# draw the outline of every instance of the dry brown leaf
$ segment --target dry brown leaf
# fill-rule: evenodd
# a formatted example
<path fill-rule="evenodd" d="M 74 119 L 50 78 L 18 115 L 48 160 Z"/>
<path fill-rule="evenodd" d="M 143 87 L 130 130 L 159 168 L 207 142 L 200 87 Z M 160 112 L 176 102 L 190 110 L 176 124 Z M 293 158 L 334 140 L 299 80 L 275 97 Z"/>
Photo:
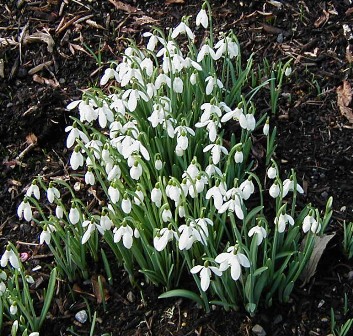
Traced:
<path fill-rule="evenodd" d="M 26 141 L 28 145 L 33 145 L 37 143 L 37 138 L 35 134 L 33 133 L 29 133 L 26 137 Z"/>
<path fill-rule="evenodd" d="M 304 268 L 302 274 L 301 272 L 300 278 L 303 282 L 303 285 L 309 282 L 310 280 L 314 275 L 316 271 L 317 266 L 326 247 L 329 241 L 333 238 L 335 234 L 330 234 L 332 235 L 315 236 L 314 239 L 314 248 L 310 258 L 307 264 Z M 306 238 L 303 243 L 302 247 L 304 247 L 304 243 L 306 242 Z"/>
<path fill-rule="evenodd" d="M 350 85 L 348 81 L 344 80 L 342 86 L 339 86 L 336 91 L 337 93 L 337 103 L 341 113 L 350 123 L 353 123 L 353 112 L 351 108 L 349 106 L 352 100 L 352 90 Z"/>
<path fill-rule="evenodd" d="M 37 32 L 30 35 L 26 35 L 24 38 L 24 43 L 43 42 L 47 44 L 47 48 L 50 53 L 52 53 L 54 49 L 54 45 L 55 43 L 52 37 L 49 33 L 50 32 Z"/>
<path fill-rule="evenodd" d="M 137 17 L 134 18 L 135 22 L 139 25 L 152 24 L 156 24 L 160 21 L 155 19 L 154 19 L 151 17 L 144 15 L 143 16 Z"/>
<path fill-rule="evenodd" d="M 101 304 L 103 301 L 102 293 L 104 296 L 104 301 L 106 302 L 110 297 L 107 289 L 106 288 L 106 281 L 104 277 L 105 276 L 99 275 L 103 289 L 103 294 L 99 285 L 98 277 L 95 274 L 91 279 L 92 287 L 94 295 L 96 298 L 98 304 Z"/>
<path fill-rule="evenodd" d="M 141 13 L 143 12 L 139 10 L 135 7 L 118 0 L 109 0 L 110 3 L 114 5 L 117 10 L 121 10 L 126 12 L 130 14 L 134 14 Z"/>
<path fill-rule="evenodd" d="M 105 28 L 99 24 L 98 24 L 94 21 L 89 19 L 85 21 L 88 25 L 94 28 L 99 29 L 105 30 Z"/>
<path fill-rule="evenodd" d="M 330 17 L 328 12 L 324 10 L 323 9 L 323 14 L 314 22 L 314 26 L 317 28 L 321 27 L 322 25 L 326 24 L 329 19 L 329 17 Z"/>
<path fill-rule="evenodd" d="M 165 0 L 165 4 L 169 5 L 172 4 L 183 4 L 186 2 L 183 0 Z"/>
<path fill-rule="evenodd" d="M 264 31 L 270 34 L 276 34 L 274 35 L 281 34 L 283 33 L 283 30 L 277 27 L 263 23 L 262 22 L 262 26 L 264 30 Z"/>
<path fill-rule="evenodd" d="M 34 82 L 41 83 L 39 84 L 44 84 L 52 86 L 54 88 L 56 88 L 60 86 L 60 85 L 56 79 L 48 79 L 43 77 L 36 74 L 32 76 L 32 78 Z"/>

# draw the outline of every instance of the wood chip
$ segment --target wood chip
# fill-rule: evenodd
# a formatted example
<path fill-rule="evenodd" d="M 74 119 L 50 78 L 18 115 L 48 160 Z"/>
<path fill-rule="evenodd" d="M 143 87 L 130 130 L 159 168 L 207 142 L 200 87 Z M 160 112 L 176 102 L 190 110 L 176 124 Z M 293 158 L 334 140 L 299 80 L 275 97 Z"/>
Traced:
<path fill-rule="evenodd" d="M 52 86 L 54 88 L 56 88 L 60 86 L 60 85 L 56 79 L 48 79 L 43 77 L 36 74 L 34 74 L 32 78 L 34 82 L 41 83 L 39 84 L 44 84 Z"/>
<path fill-rule="evenodd" d="M 344 80 L 342 86 L 339 86 L 336 91 L 337 95 L 337 103 L 341 113 L 350 123 L 353 123 L 353 112 L 351 108 L 349 106 L 352 100 L 352 92 L 351 87 L 348 81 Z"/>
<path fill-rule="evenodd" d="M 183 0 L 166 0 L 165 3 L 166 4 L 168 5 L 173 4 L 183 4 L 186 2 Z"/>
<path fill-rule="evenodd" d="M 322 26 L 328 22 L 329 18 L 330 17 L 328 12 L 324 10 L 323 9 L 323 14 L 314 22 L 314 26 L 317 28 L 321 27 Z"/>
<path fill-rule="evenodd" d="M 27 74 L 32 75 L 36 73 L 53 64 L 53 61 L 49 61 L 45 62 L 34 67 L 27 72 L 29 73 Z"/>
<path fill-rule="evenodd" d="M 121 10 L 126 12 L 130 14 L 142 14 L 143 12 L 139 10 L 135 7 L 131 5 L 121 2 L 123 1 L 115 0 L 109 0 L 110 3 L 114 5 L 117 10 Z"/>

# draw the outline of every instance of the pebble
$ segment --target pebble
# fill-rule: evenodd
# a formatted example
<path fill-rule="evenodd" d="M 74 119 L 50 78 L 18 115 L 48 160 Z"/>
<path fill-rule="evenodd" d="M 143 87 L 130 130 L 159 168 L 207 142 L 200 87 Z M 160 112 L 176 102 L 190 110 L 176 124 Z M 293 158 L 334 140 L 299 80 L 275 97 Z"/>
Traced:
<path fill-rule="evenodd" d="M 266 333 L 263 327 L 258 324 L 256 324 L 252 329 L 252 331 L 255 335 L 260 336 L 265 336 L 266 334 Z"/>
<path fill-rule="evenodd" d="M 133 303 L 135 300 L 135 296 L 131 291 L 129 292 L 128 292 L 127 296 L 127 300 L 131 303 Z"/>
<path fill-rule="evenodd" d="M 278 315 L 274 318 L 273 323 L 274 325 L 278 324 L 283 321 L 283 318 L 281 314 Z"/>
<path fill-rule="evenodd" d="M 75 319 L 79 322 L 83 324 L 87 321 L 88 316 L 86 311 L 84 310 L 82 310 L 78 312 L 75 315 Z"/>

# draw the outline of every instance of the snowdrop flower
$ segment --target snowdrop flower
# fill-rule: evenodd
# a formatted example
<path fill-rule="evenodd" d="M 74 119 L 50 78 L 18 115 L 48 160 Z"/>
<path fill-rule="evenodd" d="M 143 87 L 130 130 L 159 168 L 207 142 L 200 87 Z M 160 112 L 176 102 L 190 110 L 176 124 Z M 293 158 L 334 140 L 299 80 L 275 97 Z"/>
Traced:
<path fill-rule="evenodd" d="M 156 79 L 154 84 L 157 91 L 158 90 L 159 90 L 161 86 L 165 84 L 170 88 L 171 88 L 171 79 L 167 75 L 162 73 L 163 74 L 159 74 Z"/>
<path fill-rule="evenodd" d="M 197 128 L 200 128 L 206 126 L 206 128 L 208 131 L 209 138 L 211 142 L 214 142 L 216 140 L 217 134 L 217 129 L 220 125 L 219 119 L 218 121 L 216 117 L 211 120 L 207 120 L 203 122 L 199 122 L 195 124 L 196 129 Z"/>
<path fill-rule="evenodd" d="M 80 213 L 78 209 L 75 204 L 73 204 L 69 212 L 69 219 L 71 223 L 71 224 L 75 225 L 76 224 L 80 221 Z"/>
<path fill-rule="evenodd" d="M 141 97 L 145 102 L 148 102 L 149 101 L 149 97 L 143 92 L 136 89 L 127 89 L 122 96 L 122 98 L 126 101 L 127 99 L 127 106 L 130 112 L 134 112 L 136 110 L 137 104 Z"/>
<path fill-rule="evenodd" d="M 310 211 L 310 212 L 304 219 L 302 228 L 304 233 L 306 233 L 310 230 L 313 233 L 319 233 L 321 229 L 321 225 L 320 223 L 316 221 L 315 217 L 312 215 L 312 211 Z"/>
<path fill-rule="evenodd" d="M 162 217 L 163 222 L 170 222 L 172 219 L 172 213 L 169 207 L 170 206 L 166 206 L 163 210 L 162 213 L 161 217 Z"/>
<path fill-rule="evenodd" d="M 136 160 L 130 169 L 130 174 L 131 178 L 135 180 L 139 180 L 142 175 L 143 170 L 141 164 L 137 161 Z"/>
<path fill-rule="evenodd" d="M 280 194 L 281 191 L 277 181 L 275 181 L 271 186 L 269 190 L 269 193 L 272 198 L 277 198 Z"/>
<path fill-rule="evenodd" d="M 222 39 L 216 43 L 215 48 L 216 49 L 218 49 L 216 53 L 216 59 L 219 59 L 223 54 L 227 53 L 228 57 L 231 59 L 239 55 L 239 48 L 236 42 L 232 41 L 232 39 L 228 37 L 227 37 L 223 39 Z"/>
<path fill-rule="evenodd" d="M 241 192 L 242 198 L 245 200 L 249 199 L 249 197 L 253 194 L 255 189 L 254 186 L 254 185 L 250 177 L 250 180 L 248 179 L 241 183 L 239 187 L 239 189 Z"/>
<path fill-rule="evenodd" d="M 28 189 L 26 193 L 27 198 L 28 197 L 31 197 L 33 195 L 38 201 L 40 198 L 40 191 L 36 181 L 33 181 L 29 188 Z"/>
<path fill-rule="evenodd" d="M 250 262 L 248 258 L 242 253 L 238 252 L 238 246 L 236 245 L 228 248 L 226 252 L 219 254 L 215 259 L 216 262 L 220 264 L 219 269 L 219 271 L 223 272 L 227 270 L 229 267 L 231 270 L 231 276 L 234 281 L 236 281 L 240 278 L 241 274 L 241 266 L 248 268 L 250 267 Z"/>
<path fill-rule="evenodd" d="M 115 70 L 111 68 L 107 68 L 104 73 L 100 80 L 100 85 L 103 86 L 108 83 L 108 81 L 116 76 L 117 74 Z"/>
<path fill-rule="evenodd" d="M 160 171 L 163 167 L 163 163 L 160 158 L 161 157 L 157 157 L 154 164 L 156 170 Z"/>
<path fill-rule="evenodd" d="M 256 125 L 256 121 L 253 114 L 250 113 L 245 115 L 246 114 L 241 113 L 239 117 L 239 123 L 242 128 L 248 130 L 248 131 L 252 131 L 254 130 Z"/>
<path fill-rule="evenodd" d="M 114 242 L 117 243 L 121 241 L 121 238 L 125 248 L 130 249 L 132 246 L 134 234 L 134 232 L 133 230 L 129 225 L 128 226 L 124 220 L 122 224 L 119 228 L 115 228 L 114 231 Z"/>
<path fill-rule="evenodd" d="M 263 127 L 263 133 L 266 137 L 269 133 L 269 118 L 267 118 L 264 126 Z"/>
<path fill-rule="evenodd" d="M 146 57 L 140 64 L 141 69 L 145 71 L 148 77 L 151 77 L 153 73 L 153 62 L 150 58 Z"/>
<path fill-rule="evenodd" d="M 134 204 L 139 205 L 141 205 L 144 201 L 144 194 L 142 190 L 141 189 L 140 185 L 138 185 L 135 192 L 134 199 L 133 197 Z"/>
<path fill-rule="evenodd" d="M 291 67 L 290 66 L 286 68 L 285 71 L 285 76 L 287 76 L 287 77 L 291 75 L 292 71 Z"/>
<path fill-rule="evenodd" d="M 90 166 L 85 174 L 84 179 L 85 179 L 85 183 L 88 185 L 93 185 L 91 186 L 95 185 L 95 177 L 92 171 L 92 169 Z"/>
<path fill-rule="evenodd" d="M 213 60 L 215 60 L 217 59 L 215 51 L 208 45 L 206 44 L 204 44 L 201 48 L 198 54 L 197 58 L 197 62 L 201 62 L 203 60 L 206 55 L 210 55 Z"/>
<path fill-rule="evenodd" d="M 174 237 L 177 238 L 176 232 L 172 230 L 171 225 L 169 225 L 168 228 L 162 228 L 161 230 L 157 231 L 157 233 L 153 240 L 153 243 L 156 250 L 160 252 L 160 251 L 164 250 L 167 245 L 169 241 L 172 241 Z"/>
<path fill-rule="evenodd" d="M 222 82 L 217 78 L 212 76 L 208 76 L 205 80 L 206 84 L 207 82 L 206 89 L 206 95 L 210 95 L 213 91 L 214 88 L 217 87 L 221 89 L 224 87 Z"/>
<path fill-rule="evenodd" d="M 207 240 L 209 233 L 208 229 L 208 225 L 213 226 L 213 222 L 211 219 L 203 217 L 197 219 L 193 222 L 195 223 L 195 227 L 199 227 L 201 230 L 200 234 L 201 236 L 202 241 L 201 242 L 205 245 L 207 245 Z"/>
<path fill-rule="evenodd" d="M 44 226 L 43 230 L 40 235 L 40 243 L 41 245 L 45 242 L 48 246 L 50 244 L 51 238 L 51 233 L 47 226 Z"/>
<path fill-rule="evenodd" d="M 195 241 L 199 241 L 199 242 L 203 243 L 200 233 L 191 225 L 184 224 L 179 227 L 178 231 L 181 233 L 179 239 L 178 246 L 181 251 L 185 249 L 185 250 L 189 250 L 192 246 Z"/>
<path fill-rule="evenodd" d="M 248 236 L 251 237 L 255 234 L 255 236 L 257 240 L 257 245 L 259 245 L 262 243 L 263 239 L 267 237 L 267 233 L 265 229 L 262 226 L 258 225 L 251 228 L 248 233 Z"/>
<path fill-rule="evenodd" d="M 169 181 L 169 182 L 166 188 L 166 195 L 177 204 L 178 204 L 181 196 L 182 191 L 176 183 L 175 181 Z"/>
<path fill-rule="evenodd" d="M 148 43 L 146 48 L 151 51 L 154 51 L 158 42 L 158 41 L 162 41 L 163 43 L 163 39 L 149 32 L 146 32 L 142 34 L 145 37 L 149 37 Z"/>
<path fill-rule="evenodd" d="M 114 121 L 114 115 L 112 111 L 105 102 L 104 104 L 103 102 L 103 106 L 102 106 L 97 109 L 98 113 L 98 122 L 101 128 L 105 128 L 107 126 L 107 122 L 111 123 L 112 122 Z"/>
<path fill-rule="evenodd" d="M 1 267 L 6 267 L 9 261 L 10 263 L 10 264 L 13 268 L 18 269 L 20 268 L 20 264 L 19 259 L 16 253 L 12 250 L 10 246 L 8 245 L 4 253 L 1 258 L 0 263 Z"/>
<path fill-rule="evenodd" d="M 243 109 L 238 107 L 233 110 L 231 110 L 224 114 L 222 118 L 221 117 L 221 122 L 226 122 L 230 120 L 230 119 L 239 120 L 240 115 L 244 114 L 243 113 Z"/>
<path fill-rule="evenodd" d="M 205 293 L 209 287 L 212 274 L 213 273 L 218 276 L 222 276 L 222 273 L 218 268 L 213 266 L 209 266 L 207 260 L 204 265 L 205 266 L 197 265 L 195 266 L 189 271 L 193 274 L 200 273 L 201 287 L 201 288 Z"/>
<path fill-rule="evenodd" d="M 3 295 L 5 292 L 7 288 L 6 287 L 5 283 L 1 281 L 0 282 L 0 297 L 3 296 Z"/>
<path fill-rule="evenodd" d="M 132 209 L 132 205 L 131 201 L 128 197 L 126 193 L 123 198 L 121 203 L 121 207 L 122 211 L 126 214 L 129 214 L 130 213 Z"/>
<path fill-rule="evenodd" d="M 82 223 L 82 227 L 87 227 L 86 231 L 85 232 L 82 237 L 81 243 L 84 244 L 88 241 L 92 234 L 95 230 L 96 229 L 96 225 L 93 218 L 90 220 L 86 220 Z"/>
<path fill-rule="evenodd" d="M 47 190 L 47 198 L 50 203 L 53 203 L 55 198 L 59 199 L 60 197 L 60 192 L 57 188 L 53 186 L 53 183 L 51 183 L 50 182 L 49 187 Z"/>
<path fill-rule="evenodd" d="M 210 158 L 210 162 L 209 165 L 205 168 L 205 172 L 208 176 L 210 178 L 215 175 L 220 176 L 223 174 L 219 167 L 218 167 L 212 163 L 212 158 Z"/>
<path fill-rule="evenodd" d="M 111 183 L 108 189 L 108 194 L 110 198 L 110 201 L 114 204 L 115 204 L 119 201 L 120 197 L 120 192 L 118 188 L 117 181 L 116 183 L 115 181 Z"/>
<path fill-rule="evenodd" d="M 303 189 L 298 183 L 295 185 L 293 180 L 291 179 L 287 179 L 283 181 L 283 197 L 285 197 L 288 193 L 290 191 L 294 191 L 296 188 L 296 191 L 302 194 L 304 191 Z"/>
<path fill-rule="evenodd" d="M 181 22 L 173 31 L 171 35 L 171 36 L 174 40 L 178 35 L 182 33 L 186 33 L 186 34 L 190 40 L 194 40 L 195 37 L 193 33 L 189 27 L 183 22 Z"/>
<path fill-rule="evenodd" d="M 181 78 L 179 77 L 175 77 L 173 81 L 173 89 L 175 93 L 182 93 L 183 91 L 183 82 Z"/>
<path fill-rule="evenodd" d="M 292 227 L 294 224 L 294 220 L 290 215 L 283 213 L 281 213 L 280 216 L 275 218 L 274 222 L 277 227 L 279 233 L 283 233 L 285 230 L 287 224 L 291 225 Z"/>
<path fill-rule="evenodd" d="M 190 81 L 191 85 L 195 85 L 197 82 L 197 75 L 194 71 L 194 73 L 192 73 L 190 77 Z"/>
<path fill-rule="evenodd" d="M 188 136 L 186 135 L 190 134 L 191 136 L 195 136 L 195 132 L 190 127 L 184 126 L 179 126 L 175 128 L 175 133 L 177 136 L 177 146 L 181 148 L 181 149 L 185 151 L 188 147 Z"/>
<path fill-rule="evenodd" d="M 227 198 L 228 197 L 231 196 L 229 200 L 224 203 L 223 204 L 218 211 L 218 213 L 223 213 L 227 211 L 234 212 L 235 212 L 236 216 L 241 220 L 244 219 L 244 214 L 242 208 L 242 199 L 240 195 L 236 193 L 234 193 L 230 196 L 230 194 L 229 190 L 226 194 Z"/>
<path fill-rule="evenodd" d="M 58 219 L 62 219 L 64 214 L 64 211 L 62 206 L 58 205 L 57 205 L 55 209 L 55 214 Z"/>
<path fill-rule="evenodd" d="M 13 302 L 10 307 L 9 310 L 10 314 L 12 315 L 16 315 L 18 310 L 17 303 L 15 302 Z"/>
<path fill-rule="evenodd" d="M 82 167 L 84 163 L 84 159 L 82 154 L 80 151 L 80 147 L 78 146 L 77 145 L 71 155 L 70 160 L 70 164 L 73 170 L 77 170 L 81 165 Z"/>
<path fill-rule="evenodd" d="M 211 116 L 215 116 L 219 118 L 221 117 L 222 113 L 220 107 L 214 104 L 211 98 L 211 103 L 205 103 L 200 106 L 200 109 L 204 111 L 203 112 L 201 116 L 200 121 L 202 123 L 209 121 L 211 118 Z"/>
<path fill-rule="evenodd" d="M 205 198 L 208 199 L 213 198 L 214 203 L 215 207 L 218 211 L 220 210 L 223 204 L 223 199 L 226 194 L 226 186 L 225 182 L 221 182 L 217 180 L 216 183 L 216 185 L 209 189 L 206 194 Z"/>
<path fill-rule="evenodd" d="M 33 332 L 28 335 L 30 336 L 40 336 L 39 332 Z"/>
<path fill-rule="evenodd" d="M 235 163 L 242 163 L 244 159 L 244 156 L 242 150 L 242 144 L 237 144 L 236 147 L 236 151 L 234 155 L 234 159 Z"/>
<path fill-rule="evenodd" d="M 27 198 L 25 198 L 20 204 L 17 210 L 17 214 L 19 218 L 20 219 L 24 218 L 25 220 L 29 222 L 32 218 L 32 210 Z"/>
<path fill-rule="evenodd" d="M 97 227 L 99 231 L 103 231 L 100 233 L 104 234 L 104 232 L 109 230 L 112 228 L 113 224 L 113 223 L 108 214 L 108 211 L 105 209 L 104 209 L 100 218 L 99 227 Z"/>
<path fill-rule="evenodd" d="M 268 178 L 273 179 L 275 179 L 277 176 L 277 170 L 275 166 L 272 166 L 268 169 L 267 174 Z"/>
<path fill-rule="evenodd" d="M 201 24 L 206 30 L 208 27 L 208 16 L 206 11 L 203 7 L 199 12 L 196 17 L 196 26 L 200 26 Z"/>
<path fill-rule="evenodd" d="M 157 182 L 154 188 L 152 189 L 151 194 L 151 200 L 158 208 L 161 207 L 162 195 L 162 191 L 160 190 L 160 186 L 158 182 Z"/>
<path fill-rule="evenodd" d="M 215 165 L 219 163 L 220 162 L 221 154 L 222 153 L 226 155 L 228 155 L 228 151 L 225 147 L 218 144 L 208 144 L 203 150 L 204 153 L 210 151 L 211 149 L 211 155 L 213 164 Z"/>

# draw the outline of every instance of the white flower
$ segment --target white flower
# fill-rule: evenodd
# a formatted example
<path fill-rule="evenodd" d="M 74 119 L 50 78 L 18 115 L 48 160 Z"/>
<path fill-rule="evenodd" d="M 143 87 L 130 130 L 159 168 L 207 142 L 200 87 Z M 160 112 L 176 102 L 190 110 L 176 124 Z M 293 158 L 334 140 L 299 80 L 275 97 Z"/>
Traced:
<path fill-rule="evenodd" d="M 58 205 L 55 210 L 55 214 L 58 219 L 62 219 L 64 214 L 64 212 L 62 206 Z"/>
<path fill-rule="evenodd" d="M 202 46 L 198 54 L 197 58 L 197 62 L 201 62 L 204 58 L 206 55 L 210 55 L 213 60 L 216 60 L 216 55 L 215 51 L 208 45 L 206 44 Z"/>
<path fill-rule="evenodd" d="M 258 225 L 251 228 L 248 233 L 248 236 L 251 237 L 255 234 L 256 236 L 257 241 L 257 245 L 259 245 L 262 243 L 263 239 L 267 237 L 267 233 L 265 229 L 261 226 Z"/>
<path fill-rule="evenodd" d="M 159 208 L 161 205 L 162 197 L 162 193 L 159 187 L 160 186 L 156 184 L 156 187 L 152 189 L 151 194 L 151 201 Z"/>
<path fill-rule="evenodd" d="M 141 164 L 137 161 L 135 161 L 135 162 L 130 169 L 130 174 L 131 178 L 135 180 L 139 180 L 142 174 L 143 170 Z"/>
<path fill-rule="evenodd" d="M 164 41 L 161 38 L 149 32 L 146 32 L 142 35 L 145 37 L 149 37 L 149 40 L 146 48 L 151 51 L 154 51 L 159 40 L 160 41 Z"/>
<path fill-rule="evenodd" d="M 205 80 L 206 84 L 207 82 L 206 89 L 206 95 L 210 95 L 213 91 L 213 90 L 216 86 L 221 89 L 224 87 L 222 82 L 218 79 L 214 77 L 210 76 L 208 76 Z"/>
<path fill-rule="evenodd" d="M 279 217 L 276 217 L 274 221 L 275 225 L 277 225 L 279 234 L 280 233 L 283 233 L 285 230 L 287 224 L 290 224 L 292 227 L 294 224 L 294 220 L 290 215 L 281 213 Z"/>
<path fill-rule="evenodd" d="M 269 120 L 267 117 L 267 119 L 264 126 L 263 127 L 263 133 L 266 137 L 269 133 Z"/>
<path fill-rule="evenodd" d="M 160 170 L 163 168 L 163 163 L 160 159 L 156 159 L 155 164 L 155 169 L 159 171 Z"/>
<path fill-rule="evenodd" d="M 221 122 L 226 122 L 230 120 L 230 119 L 239 120 L 240 115 L 244 114 L 243 113 L 243 109 L 238 107 L 233 110 L 231 110 L 224 114 L 222 118 L 221 117 Z"/>
<path fill-rule="evenodd" d="M 127 100 L 127 106 L 130 112 L 134 112 L 136 110 L 137 104 L 141 97 L 145 102 L 149 101 L 149 97 L 143 92 L 136 89 L 127 89 L 122 96 L 122 99 Z"/>
<path fill-rule="evenodd" d="M 153 239 L 153 243 L 156 250 L 160 252 L 160 251 L 164 250 L 169 241 L 173 240 L 173 237 L 177 237 L 176 234 L 176 232 L 171 229 L 167 228 L 162 228 Z"/>
<path fill-rule="evenodd" d="M 208 287 L 209 288 L 212 272 L 218 276 L 222 276 L 222 272 L 216 267 L 212 266 L 204 266 L 198 265 L 191 268 L 190 272 L 193 274 L 199 273 L 200 271 L 201 288 L 203 291 L 207 291 Z"/>
<path fill-rule="evenodd" d="M 312 233 L 319 233 L 321 229 L 321 224 L 316 221 L 315 217 L 310 214 L 308 214 L 304 219 L 302 228 L 304 233 L 308 232 L 310 229 Z"/>
<path fill-rule="evenodd" d="M 206 30 L 208 26 L 208 17 L 207 13 L 205 9 L 201 9 L 197 15 L 196 18 L 196 25 L 199 26 L 200 26 L 200 23 Z"/>
<path fill-rule="evenodd" d="M 131 212 L 132 208 L 132 204 L 130 199 L 125 195 L 125 197 L 123 199 L 121 203 L 121 207 L 122 211 L 126 214 L 129 214 Z"/>
<path fill-rule="evenodd" d="M 302 194 L 304 191 L 302 187 L 297 183 L 298 184 L 294 185 L 294 181 L 290 179 L 287 179 L 283 181 L 283 197 L 285 197 L 288 193 L 290 191 L 294 191 L 294 189 L 298 190 L 296 191 Z"/>
<path fill-rule="evenodd" d="M 173 88 L 174 92 L 178 93 L 182 93 L 183 91 L 183 82 L 181 78 L 179 77 L 175 77 L 173 81 Z"/>
<path fill-rule="evenodd" d="M 87 227 L 87 228 L 85 232 L 82 237 L 81 243 L 84 244 L 88 241 L 91 235 L 95 230 L 96 228 L 96 224 L 92 221 L 94 220 L 86 220 L 82 223 L 82 227 Z"/>
<path fill-rule="evenodd" d="M 114 231 L 114 242 L 116 243 L 120 242 L 121 238 L 123 241 L 123 245 L 128 249 L 130 249 L 132 245 L 133 241 L 134 232 L 130 226 L 124 223 L 119 228 L 115 228 Z"/>
<path fill-rule="evenodd" d="M 12 303 L 9 309 L 11 315 L 16 315 L 18 310 L 17 304 L 15 302 L 13 303 Z"/>
<path fill-rule="evenodd" d="M 91 169 L 88 169 L 86 173 L 84 179 L 85 177 L 85 183 L 88 185 L 93 185 L 91 186 L 95 185 L 95 177 Z"/>
<path fill-rule="evenodd" d="M 70 158 L 70 164 L 73 170 L 77 170 L 81 165 L 82 167 L 84 163 L 84 159 L 82 154 L 80 151 L 79 147 L 76 147 L 72 154 Z"/>
<path fill-rule="evenodd" d="M 196 73 L 192 73 L 190 77 L 190 81 L 191 85 L 195 85 L 197 81 L 197 75 Z"/>
<path fill-rule="evenodd" d="M 0 297 L 4 294 L 7 288 L 6 287 L 5 283 L 1 281 L 0 282 Z"/>
<path fill-rule="evenodd" d="M 195 37 L 190 28 L 183 22 L 181 22 L 173 31 L 171 36 L 174 40 L 179 34 L 184 33 L 186 33 L 189 39 L 194 40 Z"/>
<path fill-rule="evenodd" d="M 120 192 L 115 183 L 113 183 L 109 186 L 108 190 L 108 194 L 112 203 L 115 204 L 119 201 L 120 196 Z"/>
<path fill-rule="evenodd" d="M 235 163 L 242 163 L 244 158 L 243 153 L 241 150 L 236 150 L 235 154 L 234 155 L 234 159 Z"/>
<path fill-rule="evenodd" d="M 74 225 L 78 223 L 80 219 L 80 214 L 78 209 L 76 208 L 78 207 L 71 207 L 69 214 L 69 218 L 70 222 Z"/>
<path fill-rule="evenodd" d="M 269 190 L 269 193 L 272 198 L 277 198 L 280 194 L 280 188 L 276 180 L 272 185 Z"/>
<path fill-rule="evenodd" d="M 40 244 L 43 244 L 44 242 L 48 245 L 50 244 L 51 236 L 51 232 L 45 227 L 41 233 L 40 236 Z"/>
<path fill-rule="evenodd" d="M 17 210 L 17 214 L 20 220 L 21 219 L 24 217 L 25 220 L 29 222 L 32 218 L 32 210 L 30 205 L 27 199 L 25 198 L 20 204 Z"/>
<path fill-rule="evenodd" d="M 206 128 L 208 131 L 209 138 L 211 142 L 214 142 L 216 140 L 217 134 L 217 129 L 220 125 L 220 121 L 215 118 L 211 120 L 207 120 L 203 122 L 199 122 L 195 124 L 195 127 L 198 128 L 206 126 Z"/>
<path fill-rule="evenodd" d="M 178 230 L 181 234 L 179 238 L 178 246 L 181 251 L 185 249 L 185 250 L 189 250 L 192 246 L 195 241 L 198 241 L 204 243 L 202 240 L 200 233 L 192 225 L 188 225 L 184 224 L 180 226 Z"/>
<path fill-rule="evenodd" d="M 249 260 L 244 254 L 237 252 L 237 248 L 236 246 L 232 246 L 227 249 L 227 253 L 222 253 L 215 258 L 215 262 L 220 263 L 219 269 L 221 272 L 226 271 L 230 266 L 231 270 L 231 276 L 234 281 L 236 281 L 240 278 L 241 274 L 241 266 L 248 268 L 250 267 L 250 262 Z"/>
<path fill-rule="evenodd" d="M 112 228 L 113 224 L 113 223 L 108 214 L 103 211 L 102 214 L 101 218 L 100 216 L 100 222 L 98 227 L 97 225 L 97 227 L 101 234 L 104 234 L 104 232 L 109 230 Z"/>
<path fill-rule="evenodd" d="M 107 68 L 104 73 L 100 80 L 100 85 L 102 86 L 106 84 L 107 84 L 108 81 L 116 76 L 116 72 L 115 70 L 111 68 Z"/>
<path fill-rule="evenodd" d="M 218 213 L 223 213 L 227 211 L 235 212 L 236 216 L 240 219 L 244 219 L 244 215 L 241 205 L 242 207 L 242 201 L 240 196 L 238 195 L 233 195 L 229 200 L 224 203 L 223 204 L 218 211 Z"/>
<path fill-rule="evenodd" d="M 287 76 L 287 77 L 291 75 L 292 71 L 291 67 L 290 66 L 286 68 L 285 72 L 285 76 Z"/>
<path fill-rule="evenodd" d="M 2 255 L 0 263 L 1 267 L 6 267 L 9 261 L 13 268 L 18 269 L 20 268 L 20 264 L 19 259 L 17 255 L 13 250 L 8 247 L 7 247 L 3 255 Z"/>
<path fill-rule="evenodd" d="M 242 198 L 245 200 L 249 199 L 249 197 L 253 194 L 255 189 L 252 180 L 246 179 L 248 180 L 246 180 L 240 184 L 239 189 L 241 192 Z"/>
<path fill-rule="evenodd" d="M 275 166 L 271 166 L 268 170 L 267 172 L 267 176 L 271 179 L 272 179 L 276 178 L 277 174 L 277 170 Z"/>
<path fill-rule="evenodd" d="M 31 197 L 33 194 L 34 196 L 38 201 L 40 198 L 40 191 L 38 185 L 37 186 L 36 182 L 32 182 L 32 183 L 28 189 L 26 193 L 26 196 Z"/>
<path fill-rule="evenodd" d="M 236 42 L 232 41 L 232 39 L 228 37 L 227 37 L 223 39 L 222 39 L 216 43 L 215 48 L 216 49 L 218 49 L 216 53 L 216 59 L 219 59 L 223 54 L 227 52 L 228 57 L 231 59 L 239 55 L 239 50 L 238 46 Z"/>
<path fill-rule="evenodd" d="M 226 186 L 224 182 L 218 182 L 218 183 L 207 191 L 205 198 L 208 199 L 213 198 L 215 207 L 219 211 L 223 204 L 223 198 L 226 194 Z"/>
<path fill-rule="evenodd" d="M 248 131 L 252 131 L 254 130 L 256 125 L 256 121 L 253 114 L 248 114 L 244 115 L 242 112 L 239 117 L 239 123 L 242 128 L 248 130 Z"/>
<path fill-rule="evenodd" d="M 53 203 L 55 198 L 59 199 L 60 198 L 60 194 L 59 190 L 55 187 L 54 187 L 50 184 L 48 189 L 47 190 L 47 198 L 50 203 Z"/>
<path fill-rule="evenodd" d="M 143 192 L 140 187 L 137 187 L 137 191 L 136 189 L 135 194 L 133 200 L 134 200 L 134 204 L 139 205 L 143 203 L 144 201 L 144 196 Z"/>
<path fill-rule="evenodd" d="M 33 332 L 28 335 L 30 336 L 40 336 L 39 332 Z"/>
<path fill-rule="evenodd" d="M 228 151 L 225 147 L 218 144 L 208 144 L 203 150 L 204 153 L 210 150 L 211 150 L 211 155 L 213 164 L 215 165 L 219 163 L 221 157 L 221 153 L 228 155 Z"/>
<path fill-rule="evenodd" d="M 165 207 L 167 208 L 163 209 L 161 217 L 162 217 L 163 222 L 170 222 L 170 221 L 172 218 L 172 213 L 170 209 L 168 208 L 170 207 Z"/>

